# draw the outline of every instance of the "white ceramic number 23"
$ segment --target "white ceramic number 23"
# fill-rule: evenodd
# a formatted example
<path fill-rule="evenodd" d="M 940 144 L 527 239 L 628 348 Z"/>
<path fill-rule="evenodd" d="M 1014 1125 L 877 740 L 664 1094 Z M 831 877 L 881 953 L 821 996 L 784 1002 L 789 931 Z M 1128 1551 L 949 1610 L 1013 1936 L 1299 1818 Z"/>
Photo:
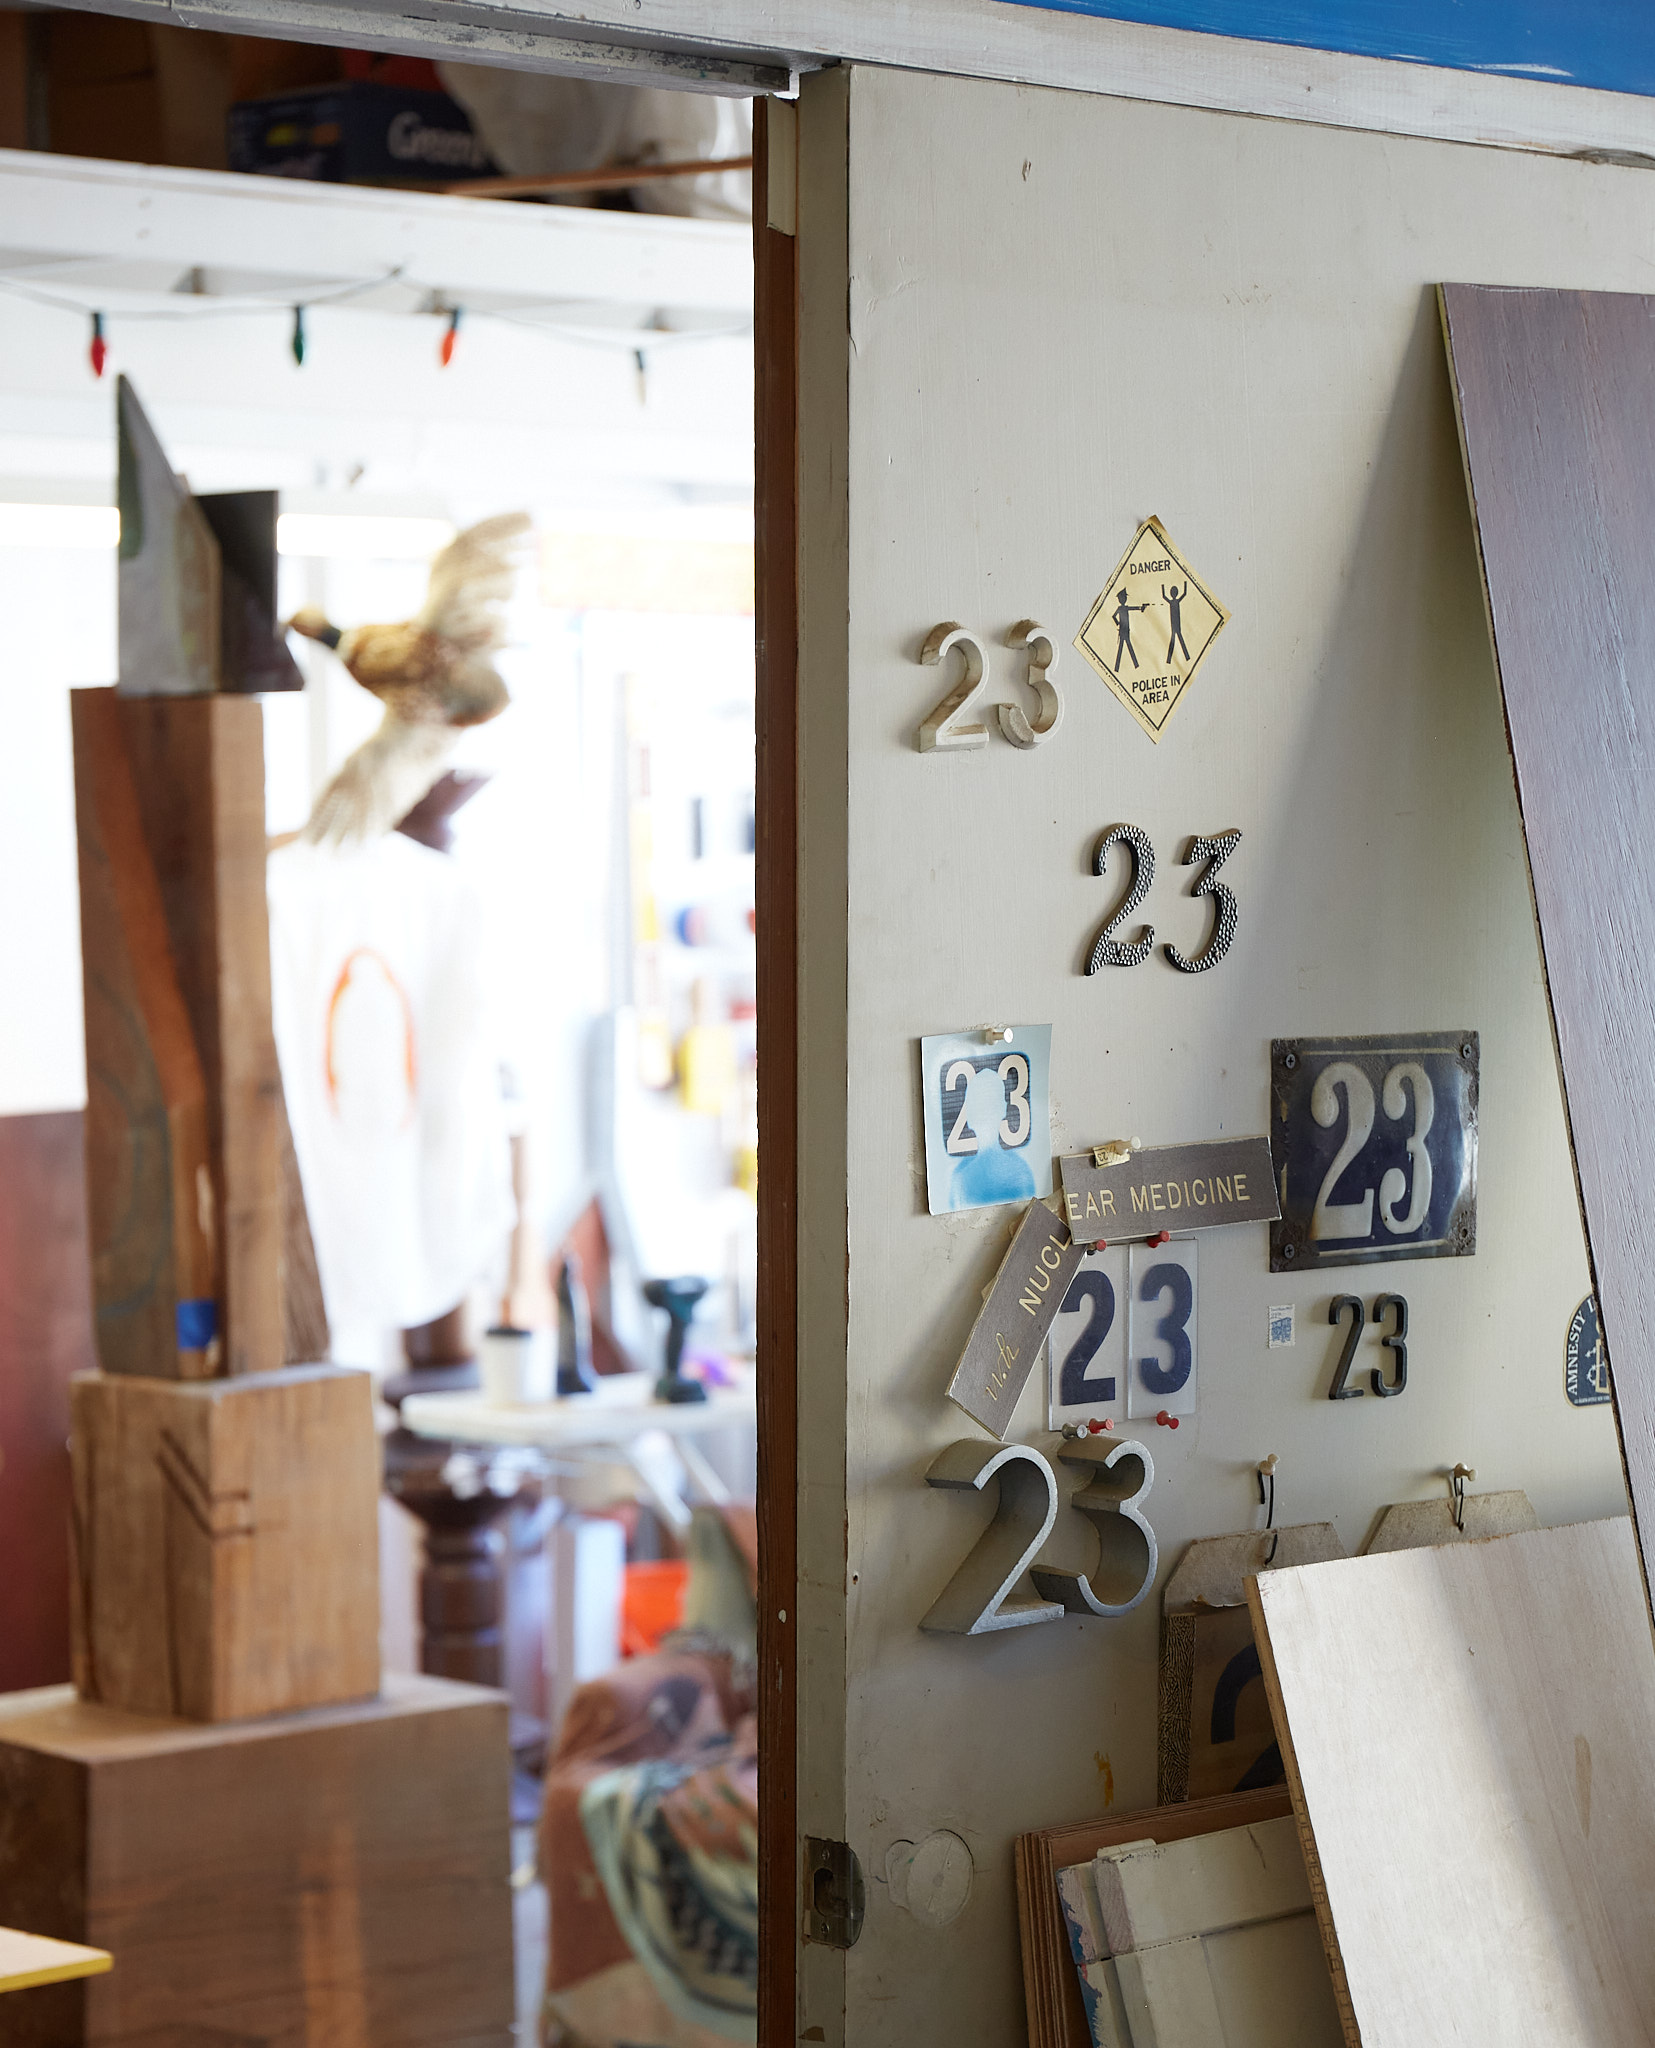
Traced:
<path fill-rule="evenodd" d="M 957 622 L 949 621 L 934 627 L 922 645 L 919 660 L 928 667 L 942 664 L 957 650 L 961 666 L 960 679 L 927 715 L 918 729 L 917 744 L 920 752 L 975 749 L 987 745 L 988 730 L 985 724 L 960 722 L 984 686 L 986 678 L 986 656 L 980 639 Z M 1058 660 L 1057 647 L 1048 630 L 1033 620 L 1022 620 L 1007 632 L 1007 646 L 1028 651 L 1026 682 L 1035 699 L 1033 719 L 1016 703 L 995 706 L 1002 735 L 1017 747 L 1032 748 L 1050 737 L 1059 727 L 1064 711 L 1061 696 L 1052 675 Z"/>

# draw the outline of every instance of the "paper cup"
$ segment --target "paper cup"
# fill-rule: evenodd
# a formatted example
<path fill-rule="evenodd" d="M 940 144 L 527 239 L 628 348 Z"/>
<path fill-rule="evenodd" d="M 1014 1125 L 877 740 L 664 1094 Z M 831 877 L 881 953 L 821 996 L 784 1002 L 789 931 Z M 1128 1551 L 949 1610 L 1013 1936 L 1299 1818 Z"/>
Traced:
<path fill-rule="evenodd" d="M 554 1365 L 551 1331 L 493 1328 L 484 1335 L 479 1352 L 479 1375 L 484 1398 L 492 1406 L 513 1407 L 548 1402 L 553 1397 Z"/>

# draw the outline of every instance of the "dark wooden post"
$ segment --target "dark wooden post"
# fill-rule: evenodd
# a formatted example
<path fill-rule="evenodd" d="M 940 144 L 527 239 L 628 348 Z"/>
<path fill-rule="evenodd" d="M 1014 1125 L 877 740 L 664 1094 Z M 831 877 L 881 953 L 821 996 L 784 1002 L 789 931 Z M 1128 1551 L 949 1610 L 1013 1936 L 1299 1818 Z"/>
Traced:
<path fill-rule="evenodd" d="M 476 1491 L 457 1492 L 446 1475 L 454 1444 L 420 1437 L 399 1426 L 385 1442 L 385 1487 L 425 1528 L 425 1555 L 420 1578 L 421 1669 L 432 1675 L 497 1687 L 505 1684 L 503 1536 L 498 1526 L 522 1490 L 522 1475 L 481 1447 L 466 1453 L 475 1460 Z M 383 1398 L 396 1409 L 409 1394 L 476 1387 L 479 1377 L 461 1306 L 427 1324 L 403 1332 L 408 1372 L 384 1383 Z"/>

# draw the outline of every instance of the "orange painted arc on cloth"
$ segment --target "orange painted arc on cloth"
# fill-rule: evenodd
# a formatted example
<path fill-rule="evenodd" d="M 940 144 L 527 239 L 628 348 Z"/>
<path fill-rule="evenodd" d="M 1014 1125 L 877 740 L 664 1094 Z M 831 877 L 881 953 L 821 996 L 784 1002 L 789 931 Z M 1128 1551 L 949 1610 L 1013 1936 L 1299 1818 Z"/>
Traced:
<path fill-rule="evenodd" d="M 340 1113 L 335 1043 L 340 1008 L 359 963 L 370 962 L 376 966 L 400 1005 L 404 1027 L 404 1070 L 408 1096 L 406 1121 L 412 1119 L 417 1090 L 418 1068 L 414 1022 L 411 1004 L 406 993 L 389 964 L 375 948 L 363 946 L 354 949 L 344 960 L 329 1000 L 325 1044 L 325 1074 L 329 1103 L 336 1116 Z"/>

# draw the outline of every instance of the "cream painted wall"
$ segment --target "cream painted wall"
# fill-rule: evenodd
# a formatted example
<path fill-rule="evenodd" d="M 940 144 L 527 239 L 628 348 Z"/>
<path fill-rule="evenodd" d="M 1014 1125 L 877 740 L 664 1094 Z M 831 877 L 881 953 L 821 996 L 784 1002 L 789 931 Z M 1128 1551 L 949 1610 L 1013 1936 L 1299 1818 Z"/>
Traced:
<path fill-rule="evenodd" d="M 1158 1593 L 1124 1621 L 1064 1621 L 977 1641 L 921 1635 L 916 1624 L 987 1518 L 984 1507 L 925 1489 L 922 1473 L 941 1445 L 978 1434 L 942 1392 L 1007 1234 L 1008 1212 L 927 1216 L 914 1040 L 990 1018 L 1053 1022 L 1054 1147 L 1135 1131 L 1150 1143 L 1265 1130 L 1271 1036 L 1473 1026 L 1483 1034 L 1479 1248 L 1475 1258 L 1272 1278 L 1262 1226 L 1206 1235 L 1200 1248 L 1201 1410 L 1178 1433 L 1149 1428 L 1163 1581 L 1191 1538 L 1256 1526 L 1255 1461 L 1277 1451 L 1281 1521 L 1331 1520 L 1354 1551 L 1386 1503 L 1443 1495 L 1442 1468 L 1466 1458 L 1483 1488 L 1525 1487 L 1549 1524 L 1624 1510 L 1611 1414 L 1565 1404 L 1563 1334 L 1588 1283 L 1509 767 L 1432 289 L 1438 278 L 1644 290 L 1655 286 L 1655 183 L 1640 172 L 916 74 L 859 70 L 806 83 L 801 108 L 804 876 L 801 1401 L 801 1828 L 850 1840 L 870 1881 L 866 1932 L 847 1957 L 805 1950 L 801 2024 L 864 2047 L 1022 2038 L 1012 1837 L 1069 1819 L 1154 1801 Z M 1066 647 L 1140 519 L 1156 512 L 1235 617 L 1157 748 Z M 993 644 L 1028 614 L 1059 629 L 1068 718 L 1048 746 L 921 757 L 912 736 L 940 685 L 914 656 L 935 621 L 960 618 Z M 1193 940 L 1176 851 L 1191 831 L 1243 830 L 1228 870 L 1241 920 L 1229 959 L 1194 979 L 1155 961 L 1086 979 L 1078 970 L 1113 891 L 1089 873 L 1098 831 L 1122 819 L 1148 830 L 1161 856 L 1153 921 Z M 1402 1400 L 1328 1403 L 1327 1298 L 1344 1285 L 1366 1296 L 1396 1285 L 1412 1303 L 1411 1382 Z M 893 1902 L 883 1876 L 891 1844 L 947 1828 L 968 1841 L 977 1871 L 965 1912 L 935 1931 Z M 1266 1308 L 1298 1303 L 1297 1348 L 1266 1350 Z M 1038 1379 L 1025 1395 L 1012 1435 L 1046 1444 Z M 1087 1525 L 1065 1514 L 1058 1539 L 1083 1559 Z"/>

